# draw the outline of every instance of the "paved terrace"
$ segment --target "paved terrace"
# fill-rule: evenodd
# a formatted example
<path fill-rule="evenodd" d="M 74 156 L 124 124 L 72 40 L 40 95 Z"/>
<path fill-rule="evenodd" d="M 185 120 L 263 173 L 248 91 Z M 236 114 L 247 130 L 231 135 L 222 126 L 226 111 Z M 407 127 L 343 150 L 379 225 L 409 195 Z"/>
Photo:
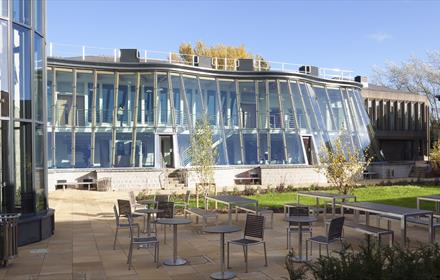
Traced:
<path fill-rule="evenodd" d="M 188 265 L 177 267 L 160 266 L 158 269 L 153 262 L 153 249 L 134 250 L 133 259 L 133 267 L 130 272 L 126 263 L 129 241 L 127 230 L 120 230 L 116 250 L 112 250 L 115 226 L 112 205 L 118 197 L 128 199 L 128 194 L 120 192 L 95 192 L 76 190 L 60 190 L 50 193 L 50 206 L 56 210 L 56 226 L 55 235 L 47 240 L 19 248 L 19 257 L 11 262 L 7 268 L 0 269 L 0 279 L 180 279 L 209 279 L 210 274 L 219 270 L 219 234 L 201 234 L 201 224 L 184 225 L 178 227 L 178 255 L 191 261 Z M 249 273 L 244 273 L 244 261 L 243 252 L 240 247 L 231 245 L 231 260 L 232 270 L 237 273 L 237 279 L 286 279 L 288 275 L 284 267 L 284 261 L 286 253 L 286 224 L 283 220 L 283 214 L 275 214 L 274 229 L 267 229 L 265 233 L 267 243 L 269 267 L 264 267 L 263 251 L 262 246 L 249 247 Z M 172 256 L 172 230 L 168 229 L 167 244 L 163 244 L 163 232 L 159 226 L 160 261 Z M 412 227 L 408 230 L 410 239 L 426 242 L 427 238 L 426 229 Z M 346 240 L 356 246 L 364 237 L 360 234 L 346 229 L 345 234 Z M 313 228 L 314 235 L 323 234 L 324 227 L 321 219 Z M 394 240 L 399 240 L 400 236 L 397 223 L 392 223 L 396 235 Z M 226 235 L 228 239 L 241 237 L 242 232 Z M 297 249 L 297 234 L 292 234 L 292 245 Z M 225 222 L 228 216 L 224 214 L 220 217 L 220 222 Z M 244 213 L 239 218 L 240 225 L 244 225 Z M 340 249 L 339 244 L 334 244 L 331 248 Z M 317 257 L 317 249 L 313 254 Z"/>

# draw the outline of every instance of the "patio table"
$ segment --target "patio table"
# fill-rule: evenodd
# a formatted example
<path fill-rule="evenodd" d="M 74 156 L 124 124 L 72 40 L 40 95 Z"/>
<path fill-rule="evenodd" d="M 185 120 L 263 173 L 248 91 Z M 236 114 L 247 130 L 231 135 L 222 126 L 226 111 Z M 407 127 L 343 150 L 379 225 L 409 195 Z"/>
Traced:
<path fill-rule="evenodd" d="M 187 260 L 184 259 L 177 256 L 177 226 L 180 225 L 189 224 L 193 222 L 189 219 L 175 218 L 162 218 L 157 220 L 157 223 L 160 224 L 169 225 L 173 225 L 173 257 L 172 259 L 168 259 L 163 262 L 165 265 L 172 266 L 178 266 L 183 265 L 187 263 Z"/>
<path fill-rule="evenodd" d="M 239 196 L 227 195 L 219 195 L 215 196 L 206 196 L 206 201 L 210 200 L 224 204 L 228 205 L 228 224 L 231 225 L 232 223 L 232 208 L 237 205 L 239 206 L 246 205 L 250 205 L 254 204 L 256 208 L 254 209 L 258 209 L 258 202 L 259 201 Z M 207 203 L 205 208 L 208 209 L 208 203 Z"/>
<path fill-rule="evenodd" d="M 151 218 L 151 214 L 155 214 L 163 212 L 164 211 L 160 209 L 150 208 L 147 208 L 143 209 L 138 209 L 134 211 L 135 213 L 142 214 L 144 217 L 144 233 L 147 232 L 147 235 L 150 236 L 151 232 L 151 228 L 150 224 Z M 147 216 L 147 223 L 145 220 L 145 216 Z"/>
<path fill-rule="evenodd" d="M 396 206 L 382 204 L 369 202 L 353 202 L 351 203 L 342 203 L 342 209 L 350 209 L 354 210 L 355 214 L 355 219 L 358 220 L 359 211 L 364 211 L 366 215 L 366 224 L 369 225 L 369 214 L 372 213 L 395 218 L 400 219 L 401 229 L 401 241 L 404 246 L 406 245 L 407 227 L 407 218 L 410 217 L 426 216 L 429 218 L 428 225 L 428 238 L 432 244 L 433 240 L 433 213 L 432 211 Z"/>
<path fill-rule="evenodd" d="M 417 197 L 417 209 L 420 209 L 420 205 L 421 201 L 430 201 L 435 203 L 435 213 L 437 214 L 439 213 L 440 205 L 440 195 L 430 195 L 426 196 L 421 196 Z"/>
<path fill-rule="evenodd" d="M 225 271 L 224 256 L 224 246 L 225 240 L 224 242 L 225 233 L 231 233 L 240 231 L 242 229 L 238 226 L 232 225 L 220 225 L 216 226 L 207 227 L 204 232 L 213 233 L 220 233 L 221 237 L 220 238 L 220 272 L 215 272 L 210 275 L 211 278 L 216 279 L 230 279 L 235 277 L 235 273 L 230 271 Z"/>
<path fill-rule="evenodd" d="M 157 201 L 155 200 L 140 200 L 136 202 L 138 203 L 138 204 L 147 206 L 147 208 L 150 208 L 151 205 L 156 205 L 157 203 Z"/>
<path fill-rule="evenodd" d="M 327 200 L 331 200 L 332 206 L 332 216 L 335 216 L 335 212 L 336 202 L 338 201 L 343 202 L 341 201 L 352 199 L 356 202 L 356 196 L 352 195 L 343 195 L 334 193 L 322 192 L 304 191 L 301 191 L 297 192 L 297 203 L 299 206 L 300 198 L 301 197 L 311 197 L 316 198 L 316 208 L 319 208 L 319 201 L 320 199 Z M 324 215 L 326 212 L 325 210 Z"/>
<path fill-rule="evenodd" d="M 317 222 L 317 218 L 313 216 L 290 216 L 285 219 L 288 222 L 294 222 L 298 224 L 298 236 L 299 234 L 298 241 L 298 255 L 297 257 L 293 257 L 294 261 L 300 262 L 304 262 L 308 260 L 302 256 L 302 227 L 304 225 L 308 225 L 313 222 Z"/>

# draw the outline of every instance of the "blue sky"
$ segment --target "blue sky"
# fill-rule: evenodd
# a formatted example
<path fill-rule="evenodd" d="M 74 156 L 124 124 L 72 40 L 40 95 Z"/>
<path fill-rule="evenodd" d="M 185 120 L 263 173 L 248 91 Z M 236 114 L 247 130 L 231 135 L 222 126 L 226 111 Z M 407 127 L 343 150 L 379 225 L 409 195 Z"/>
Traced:
<path fill-rule="evenodd" d="M 412 54 L 423 58 L 427 50 L 440 50 L 440 2 L 432 1 L 262 1 L 201 1 L 83 0 L 47 0 L 47 42 L 115 48 L 132 48 L 168 51 L 177 50 L 180 43 L 201 40 L 210 45 L 222 43 L 234 45 L 244 44 L 252 54 L 262 54 L 267 60 L 288 62 L 354 70 L 356 74 L 371 75 L 373 65 L 383 66 L 386 61 L 398 62 L 408 59 Z"/>

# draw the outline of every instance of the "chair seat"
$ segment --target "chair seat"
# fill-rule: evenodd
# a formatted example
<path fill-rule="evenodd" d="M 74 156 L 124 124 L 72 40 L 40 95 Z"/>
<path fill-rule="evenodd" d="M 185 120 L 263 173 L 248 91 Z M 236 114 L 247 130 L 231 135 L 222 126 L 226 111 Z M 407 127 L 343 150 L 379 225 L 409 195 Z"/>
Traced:
<path fill-rule="evenodd" d="M 328 244 L 330 242 L 326 236 L 315 236 L 310 238 L 307 240 L 312 241 L 318 243 L 324 244 Z"/>
<path fill-rule="evenodd" d="M 152 243 L 159 242 L 157 238 L 155 237 L 134 237 L 133 239 L 133 243 L 137 244 L 142 243 Z"/>
<path fill-rule="evenodd" d="M 122 223 L 118 224 L 119 227 L 124 228 L 128 228 L 130 225 L 129 224 L 120 224 Z M 136 227 L 140 225 L 138 223 L 134 223 L 132 224 L 131 225 L 132 226 Z"/>
<path fill-rule="evenodd" d="M 254 245 L 259 244 L 264 242 L 261 240 L 257 240 L 244 238 L 242 239 L 228 241 L 229 243 L 241 245 Z"/>

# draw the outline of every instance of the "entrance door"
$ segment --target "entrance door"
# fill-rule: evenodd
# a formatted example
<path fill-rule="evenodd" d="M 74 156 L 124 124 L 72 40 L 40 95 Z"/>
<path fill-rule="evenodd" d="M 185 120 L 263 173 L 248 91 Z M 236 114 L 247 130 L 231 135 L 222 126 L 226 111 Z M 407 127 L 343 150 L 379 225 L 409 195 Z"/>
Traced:
<path fill-rule="evenodd" d="M 313 165 L 312 152 L 312 141 L 311 136 L 302 136 L 302 139 L 306 155 L 308 162 L 309 165 Z"/>
<path fill-rule="evenodd" d="M 172 135 L 160 135 L 160 149 L 164 164 L 167 168 L 174 168 L 174 163 L 173 158 L 174 160 L 173 145 L 173 140 Z"/>

